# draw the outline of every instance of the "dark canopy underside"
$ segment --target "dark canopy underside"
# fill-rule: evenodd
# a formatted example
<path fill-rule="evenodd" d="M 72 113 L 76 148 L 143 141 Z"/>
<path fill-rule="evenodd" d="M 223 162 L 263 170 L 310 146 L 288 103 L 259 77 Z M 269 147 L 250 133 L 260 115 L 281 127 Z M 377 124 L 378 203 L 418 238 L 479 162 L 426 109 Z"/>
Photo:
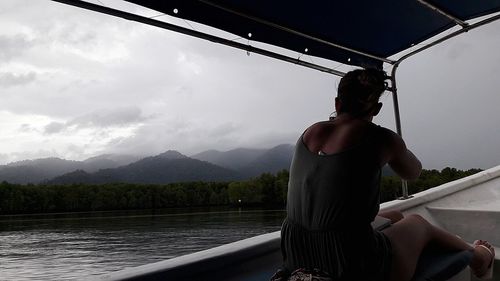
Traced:
<path fill-rule="evenodd" d="M 311 39 L 283 29 L 288 29 L 355 50 L 384 58 L 389 57 L 438 34 L 456 25 L 453 20 L 416 0 L 388 0 L 366 1 L 354 0 L 344 1 L 234 0 L 126 0 L 172 16 L 193 21 L 217 28 L 251 40 L 271 44 L 301 53 L 307 49 L 307 54 L 357 66 L 382 68 L 382 61 L 339 48 L 326 43 Z M 500 0 L 426 0 L 433 6 L 463 21 L 500 11 Z M 279 25 L 281 28 L 272 25 Z"/>

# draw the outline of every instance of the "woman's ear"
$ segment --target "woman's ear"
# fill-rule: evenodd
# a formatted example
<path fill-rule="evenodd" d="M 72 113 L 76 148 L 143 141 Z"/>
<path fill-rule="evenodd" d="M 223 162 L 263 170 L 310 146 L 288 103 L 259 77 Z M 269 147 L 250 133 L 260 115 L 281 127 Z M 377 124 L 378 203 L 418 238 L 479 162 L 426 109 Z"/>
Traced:
<path fill-rule="evenodd" d="M 373 116 L 379 115 L 378 114 L 380 111 L 383 105 L 383 104 L 379 102 L 375 107 L 373 111 Z"/>

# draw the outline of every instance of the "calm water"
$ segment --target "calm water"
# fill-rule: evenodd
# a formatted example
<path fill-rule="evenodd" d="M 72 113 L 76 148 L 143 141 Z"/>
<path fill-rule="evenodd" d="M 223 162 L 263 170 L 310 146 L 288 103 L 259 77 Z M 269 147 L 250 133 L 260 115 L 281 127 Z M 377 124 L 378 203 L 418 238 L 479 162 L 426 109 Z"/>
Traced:
<path fill-rule="evenodd" d="M 172 210 L 152 213 L 148 212 L 99 213 L 87 214 L 0 217 L 0 280 L 77 280 L 130 267 L 168 259 L 173 257 L 198 251 L 257 235 L 279 230 L 285 212 L 278 210 L 215 210 Z"/>

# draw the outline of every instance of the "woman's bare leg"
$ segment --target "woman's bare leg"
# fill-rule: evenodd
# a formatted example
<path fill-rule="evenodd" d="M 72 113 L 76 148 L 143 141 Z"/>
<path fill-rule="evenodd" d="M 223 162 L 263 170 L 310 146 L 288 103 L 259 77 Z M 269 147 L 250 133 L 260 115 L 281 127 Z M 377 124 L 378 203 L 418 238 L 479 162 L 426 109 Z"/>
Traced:
<path fill-rule="evenodd" d="M 390 280 L 395 281 L 403 281 L 410 280 L 413 275 L 420 255 L 427 244 L 432 243 L 446 249 L 467 250 L 474 250 L 474 256 L 471 265 L 476 266 L 482 265 L 490 260 L 486 255 L 485 251 L 477 248 L 474 248 L 458 237 L 432 225 L 419 215 L 409 215 L 382 232 L 391 240 L 393 258 L 392 259 L 392 267 Z"/>
<path fill-rule="evenodd" d="M 395 210 L 392 210 L 388 211 L 379 212 L 377 215 L 391 220 L 392 224 L 393 224 L 399 221 L 404 218 L 403 214 L 399 211 Z"/>

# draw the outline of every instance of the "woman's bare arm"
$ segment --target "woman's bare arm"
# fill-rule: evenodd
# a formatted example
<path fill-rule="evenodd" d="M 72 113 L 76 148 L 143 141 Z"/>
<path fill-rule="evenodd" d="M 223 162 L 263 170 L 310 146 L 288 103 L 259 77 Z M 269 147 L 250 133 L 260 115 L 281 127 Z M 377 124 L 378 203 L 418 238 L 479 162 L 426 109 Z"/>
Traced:
<path fill-rule="evenodd" d="M 422 168 L 421 163 L 417 157 L 407 148 L 405 143 L 401 137 L 395 133 L 387 129 L 384 129 L 387 140 L 388 145 L 386 149 L 387 153 L 386 160 L 390 167 L 402 178 L 406 180 L 410 180 L 418 178 L 421 172 Z"/>

